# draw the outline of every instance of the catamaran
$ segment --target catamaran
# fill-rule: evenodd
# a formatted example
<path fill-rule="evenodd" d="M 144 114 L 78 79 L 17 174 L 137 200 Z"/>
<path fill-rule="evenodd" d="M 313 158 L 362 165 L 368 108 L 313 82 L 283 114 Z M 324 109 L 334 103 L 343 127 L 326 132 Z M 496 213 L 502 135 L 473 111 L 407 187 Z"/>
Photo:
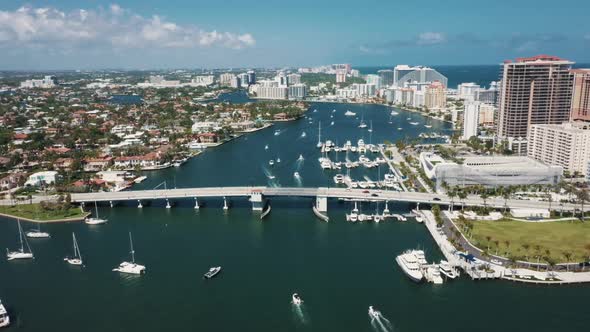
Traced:
<path fill-rule="evenodd" d="M 0 327 L 5 327 L 9 325 L 10 325 L 10 319 L 6 309 L 0 300 Z"/>
<path fill-rule="evenodd" d="M 96 217 L 88 217 L 85 219 L 85 223 L 89 225 L 96 225 L 103 224 L 107 223 L 108 220 L 99 218 L 98 210 L 97 206 L 97 202 L 95 200 L 95 211 Z"/>
<path fill-rule="evenodd" d="M 7 260 L 22 259 L 33 259 L 34 257 L 30 247 L 27 241 L 25 236 L 23 236 L 23 234 L 22 229 L 20 224 L 20 220 L 17 220 L 18 227 L 19 233 L 19 237 L 20 249 L 17 251 L 12 251 L 12 252 L 7 249 Z M 26 248 L 28 250 L 25 250 L 25 246 Z"/>
<path fill-rule="evenodd" d="M 133 244 L 132 239 L 131 232 L 129 232 L 130 247 L 130 251 L 132 260 L 131 262 L 125 262 L 127 261 L 122 262 L 119 266 L 113 269 L 113 271 L 122 273 L 135 274 L 144 274 L 146 270 L 146 267 L 135 263 L 135 255 L 134 257 L 135 252 L 133 248 Z"/>
<path fill-rule="evenodd" d="M 77 241 L 74 233 L 72 233 L 73 240 L 74 256 L 72 257 L 67 257 L 63 260 L 72 265 L 81 266 L 83 263 L 81 255 Z"/>
<path fill-rule="evenodd" d="M 40 228 L 40 223 L 37 224 L 37 229 L 33 229 L 26 232 L 25 235 L 29 238 L 50 238 L 50 234 L 46 232 L 42 232 Z"/>

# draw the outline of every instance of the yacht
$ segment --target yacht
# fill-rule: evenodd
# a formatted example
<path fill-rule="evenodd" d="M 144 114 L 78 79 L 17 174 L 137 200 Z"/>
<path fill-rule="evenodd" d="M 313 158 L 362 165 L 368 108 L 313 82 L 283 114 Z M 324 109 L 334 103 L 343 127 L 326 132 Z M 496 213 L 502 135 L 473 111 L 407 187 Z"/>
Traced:
<path fill-rule="evenodd" d="M 379 319 L 380 315 L 380 312 L 376 310 L 375 310 L 373 306 L 369 306 L 369 308 L 368 312 L 371 317 L 375 319 Z"/>
<path fill-rule="evenodd" d="M 434 265 L 435 266 L 429 266 L 426 271 L 427 272 L 429 281 L 430 281 L 435 284 L 443 284 L 443 280 L 441 276 L 440 271 L 438 266 Z"/>
<path fill-rule="evenodd" d="M 393 116 L 400 114 L 399 113 L 393 110 L 392 110 L 390 114 Z"/>
<path fill-rule="evenodd" d="M 424 251 L 422 250 L 413 250 L 413 252 L 418 261 L 418 262 L 420 265 L 424 265 L 428 264 L 427 260 L 426 260 Z"/>
<path fill-rule="evenodd" d="M 336 185 L 337 184 L 342 184 L 344 181 L 344 175 L 340 174 L 338 174 L 334 176 L 333 179 Z"/>
<path fill-rule="evenodd" d="M 410 124 L 415 126 L 419 124 L 418 122 L 410 122 Z"/>
<path fill-rule="evenodd" d="M 275 165 L 274 164 L 274 160 L 270 159 L 272 160 L 269 160 L 268 164 L 271 166 Z"/>
<path fill-rule="evenodd" d="M 432 125 L 424 125 L 424 127 L 428 128 L 432 128 Z"/>
<path fill-rule="evenodd" d="M 135 255 L 134 257 L 135 252 L 133 248 L 133 244 L 132 239 L 131 232 L 129 232 L 130 247 L 130 251 L 132 260 L 131 262 L 125 262 L 127 261 L 122 262 L 119 266 L 113 269 L 112 271 L 123 273 L 132 274 L 144 274 L 146 270 L 146 267 L 135 263 Z"/>
<path fill-rule="evenodd" d="M 413 251 L 407 251 L 402 254 L 396 257 L 396 261 L 402 270 L 412 281 L 416 282 L 420 282 L 423 277 L 418 260 L 415 255 Z"/>
<path fill-rule="evenodd" d="M 50 238 L 50 234 L 46 232 L 41 231 L 40 227 L 40 223 L 37 224 L 37 229 L 30 230 L 25 233 L 25 235 L 29 238 Z"/>
<path fill-rule="evenodd" d="M 439 265 L 440 273 L 447 277 L 451 279 L 455 279 L 458 275 L 448 261 L 444 260 L 441 260 Z"/>
<path fill-rule="evenodd" d="M 10 325 L 10 319 L 6 309 L 0 300 L 0 327 L 5 327 L 9 325 Z"/>
<path fill-rule="evenodd" d="M 356 116 L 356 113 L 352 112 L 348 110 L 343 114 L 346 116 L 351 116 L 349 117 Z"/>
<path fill-rule="evenodd" d="M 300 154 L 299 158 L 298 159 L 298 160 L 303 161 L 304 159 L 304 157 Z"/>
<path fill-rule="evenodd" d="M 97 206 L 97 202 L 95 200 L 95 211 L 96 217 L 88 217 L 85 219 L 85 223 L 89 225 L 96 225 L 103 224 L 107 223 L 108 220 L 99 218 L 98 210 Z"/>
<path fill-rule="evenodd" d="M 20 220 L 17 220 L 18 227 L 19 233 L 19 239 L 20 247 L 18 251 L 12 251 L 12 252 L 7 249 L 7 260 L 22 259 L 33 259 L 34 257 L 32 252 L 29 246 L 25 236 L 23 236 L 22 229 L 20 224 Z"/>
<path fill-rule="evenodd" d="M 303 302 L 303 301 L 300 296 L 296 293 L 295 292 L 292 296 L 292 302 L 293 304 L 298 306 L 302 304 Z"/>
<path fill-rule="evenodd" d="M 72 257 L 67 257 L 63 260 L 72 265 L 74 265 L 79 266 L 83 264 L 82 258 L 80 252 L 76 238 L 74 233 L 72 233 L 73 240 L 74 256 Z"/>
<path fill-rule="evenodd" d="M 214 277 L 221 271 L 221 267 L 219 266 L 217 267 L 212 267 L 204 274 L 204 278 L 206 279 L 210 279 Z"/>

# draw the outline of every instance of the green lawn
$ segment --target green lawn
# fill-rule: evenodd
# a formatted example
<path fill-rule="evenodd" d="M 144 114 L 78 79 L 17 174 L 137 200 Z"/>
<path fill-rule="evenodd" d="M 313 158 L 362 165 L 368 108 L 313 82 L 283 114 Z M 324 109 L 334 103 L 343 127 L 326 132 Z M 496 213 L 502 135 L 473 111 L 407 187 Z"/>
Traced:
<path fill-rule="evenodd" d="M 58 211 L 44 210 L 42 209 L 39 204 L 21 204 L 23 205 L 11 206 L 0 206 L 0 213 L 7 214 L 17 217 L 32 219 L 42 221 L 49 221 L 69 218 L 84 217 L 86 213 L 82 213 L 79 207 L 72 207 L 66 210 L 56 210 Z"/>
<path fill-rule="evenodd" d="M 483 250 L 487 250 L 492 254 L 498 254 L 503 256 L 532 261 L 536 261 L 539 256 L 541 261 L 551 262 L 555 263 L 588 261 L 590 256 L 590 222 L 568 221 L 537 223 L 514 221 L 475 221 L 473 225 L 473 229 L 470 241 Z M 571 256 L 568 260 L 566 256 L 568 252 Z"/>

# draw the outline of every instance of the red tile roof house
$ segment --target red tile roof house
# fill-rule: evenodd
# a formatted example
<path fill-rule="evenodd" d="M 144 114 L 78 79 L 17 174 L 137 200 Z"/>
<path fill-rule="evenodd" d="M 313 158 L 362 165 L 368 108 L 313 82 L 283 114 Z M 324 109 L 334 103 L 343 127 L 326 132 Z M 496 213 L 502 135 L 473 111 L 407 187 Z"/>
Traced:
<path fill-rule="evenodd" d="M 217 142 L 217 135 L 214 133 L 204 133 L 198 135 L 198 139 L 199 139 L 201 143 L 213 143 Z"/>
<path fill-rule="evenodd" d="M 112 161 L 113 158 L 109 157 L 104 157 L 106 158 L 88 158 L 83 161 L 83 167 L 85 172 L 97 172 L 105 170 L 111 165 Z"/>
<path fill-rule="evenodd" d="M 72 164 L 73 166 L 74 160 L 73 158 L 59 158 L 55 160 L 54 165 L 57 168 L 67 170 L 71 169 Z"/>
<path fill-rule="evenodd" d="M 0 178 L 0 190 L 7 190 L 12 189 L 18 186 L 19 181 L 22 179 L 26 179 L 26 175 L 23 173 L 13 173 L 15 174 L 10 174 L 2 178 Z"/>
<path fill-rule="evenodd" d="M 118 169 L 133 170 L 137 165 L 143 169 L 154 169 L 163 168 L 163 166 L 160 154 L 155 152 L 152 152 L 142 156 L 124 156 L 115 158 L 114 163 L 114 167 Z"/>

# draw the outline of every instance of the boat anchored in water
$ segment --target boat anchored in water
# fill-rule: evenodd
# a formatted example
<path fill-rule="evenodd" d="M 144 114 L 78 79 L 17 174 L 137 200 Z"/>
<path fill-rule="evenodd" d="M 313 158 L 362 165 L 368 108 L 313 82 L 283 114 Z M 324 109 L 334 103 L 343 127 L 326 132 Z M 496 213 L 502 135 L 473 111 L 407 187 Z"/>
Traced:
<path fill-rule="evenodd" d="M 73 257 L 68 257 L 64 258 L 64 262 L 65 261 L 69 264 L 73 265 L 80 266 L 83 264 L 82 258 L 80 252 L 76 238 L 74 233 L 72 233 L 73 241 L 74 254 Z"/>
<path fill-rule="evenodd" d="M 37 224 L 37 229 L 30 230 L 25 233 L 28 238 L 49 238 L 51 237 L 49 233 L 41 231 L 40 227 L 40 223 Z"/>
<path fill-rule="evenodd" d="M 96 217 L 88 217 L 85 219 L 85 223 L 89 225 L 96 225 L 103 224 L 107 223 L 108 220 L 99 218 L 98 210 L 97 206 L 97 202 L 95 200 L 95 211 Z"/>
<path fill-rule="evenodd" d="M 19 233 L 19 237 L 20 249 L 17 251 L 12 251 L 12 252 L 7 249 L 7 260 L 22 259 L 33 259 L 34 257 L 29 245 L 27 241 L 25 236 L 23 236 L 22 229 L 20 224 L 20 220 L 17 220 L 17 222 Z"/>
<path fill-rule="evenodd" d="M 0 300 L 0 327 L 5 327 L 10 325 L 10 319 L 6 309 Z"/>
<path fill-rule="evenodd" d="M 412 281 L 416 282 L 420 282 L 423 277 L 417 257 L 415 255 L 414 251 L 409 250 L 396 257 L 396 261 L 402 270 Z"/>
<path fill-rule="evenodd" d="M 135 255 L 134 257 L 135 252 L 133 246 L 131 232 L 129 232 L 130 248 L 130 250 L 132 261 L 130 262 L 125 261 L 121 263 L 118 267 L 114 268 L 112 271 L 123 273 L 132 274 L 144 274 L 146 270 L 146 267 L 135 263 Z"/>
<path fill-rule="evenodd" d="M 439 265 L 440 273 L 445 276 L 451 279 L 455 279 L 458 275 L 454 269 L 449 262 L 445 260 L 441 260 Z"/>
<path fill-rule="evenodd" d="M 295 292 L 292 296 L 292 302 L 293 304 L 298 306 L 302 304 L 303 302 L 303 301 L 300 296 L 296 293 Z"/>
<path fill-rule="evenodd" d="M 210 279 L 214 277 L 221 271 L 221 267 L 219 266 L 217 267 L 212 267 L 204 274 L 204 278 L 206 279 Z"/>
<path fill-rule="evenodd" d="M 351 116 L 356 116 L 356 113 L 352 112 L 349 110 L 348 110 L 343 114 L 346 116 L 353 117 Z"/>

